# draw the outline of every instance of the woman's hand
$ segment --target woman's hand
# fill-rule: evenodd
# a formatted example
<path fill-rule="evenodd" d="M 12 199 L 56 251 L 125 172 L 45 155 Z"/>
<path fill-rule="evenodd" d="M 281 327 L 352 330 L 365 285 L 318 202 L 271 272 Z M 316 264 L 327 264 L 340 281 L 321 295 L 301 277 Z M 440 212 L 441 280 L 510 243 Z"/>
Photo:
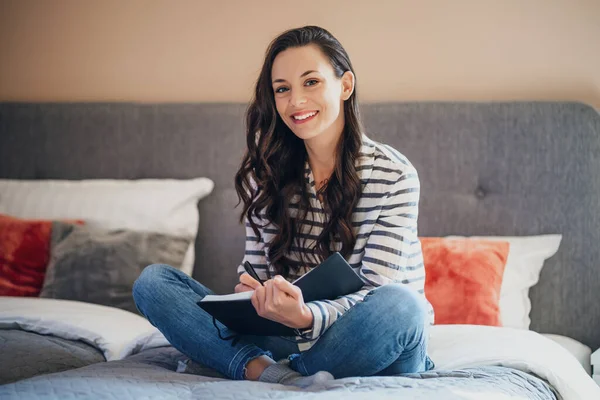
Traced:
<path fill-rule="evenodd" d="M 259 282 L 247 276 L 259 286 L 244 278 L 244 284 L 254 285 L 254 293 L 252 296 L 251 301 L 258 314 L 262 317 L 281 323 L 291 328 L 302 329 L 311 328 L 313 321 L 313 316 L 311 311 L 304 303 L 301 290 L 296 286 L 287 281 L 282 276 L 277 276 L 273 279 L 266 281 L 262 287 Z"/>
<path fill-rule="evenodd" d="M 234 293 L 236 293 L 255 290 L 255 287 L 259 287 L 261 286 L 259 282 L 254 279 L 247 273 L 243 273 L 240 277 L 240 283 L 234 287 Z"/>

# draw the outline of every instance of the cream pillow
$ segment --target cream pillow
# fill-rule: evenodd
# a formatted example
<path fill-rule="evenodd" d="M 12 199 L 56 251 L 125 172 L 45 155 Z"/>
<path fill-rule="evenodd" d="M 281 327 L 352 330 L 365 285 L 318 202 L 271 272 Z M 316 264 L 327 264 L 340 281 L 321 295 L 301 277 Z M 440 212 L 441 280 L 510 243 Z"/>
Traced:
<path fill-rule="evenodd" d="M 529 296 L 529 289 L 537 283 L 545 261 L 554 255 L 558 250 L 562 237 L 558 233 L 548 235 L 524 236 L 470 236 L 471 238 L 504 241 L 508 242 L 510 246 L 506 267 L 504 271 L 499 303 L 502 326 L 523 329 L 529 329 L 531 321 L 529 315 L 531 308 L 531 302 Z M 465 236 L 448 236 L 448 238 L 461 238 Z"/>
<path fill-rule="evenodd" d="M 22 218 L 59 219 L 84 219 L 89 226 L 107 229 L 127 229 L 185 236 L 192 238 L 182 265 L 177 267 L 191 276 L 195 257 L 194 244 L 199 222 L 197 204 L 199 200 L 209 195 L 214 188 L 213 180 L 204 177 L 185 180 L 167 179 L 118 180 L 14 180 L 0 179 L 0 213 Z"/>

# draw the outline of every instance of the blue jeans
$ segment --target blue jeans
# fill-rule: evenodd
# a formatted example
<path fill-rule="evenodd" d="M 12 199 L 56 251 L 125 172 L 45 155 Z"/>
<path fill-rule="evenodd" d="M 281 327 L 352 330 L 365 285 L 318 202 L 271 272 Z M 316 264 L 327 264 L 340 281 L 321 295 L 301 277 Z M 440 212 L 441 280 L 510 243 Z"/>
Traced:
<path fill-rule="evenodd" d="M 391 375 L 426 371 L 433 368 L 433 363 L 426 354 L 428 334 L 425 321 L 427 313 L 423 297 L 405 285 L 389 284 L 372 290 L 362 302 L 358 303 L 340 317 L 319 339 L 310 349 L 300 352 L 294 338 L 242 335 L 236 342 L 220 340 L 211 316 L 195 304 L 212 291 L 182 272 L 168 265 L 154 264 L 145 268 L 133 286 L 133 295 L 138 309 L 151 323 L 161 331 L 172 346 L 195 361 L 213 369 L 232 379 L 243 380 L 248 361 L 265 354 L 276 360 L 286 358 L 290 359 L 290 367 L 303 375 L 311 375 L 319 371 L 329 371 L 336 379 L 353 376 Z M 235 334 L 217 321 L 222 336 Z"/>

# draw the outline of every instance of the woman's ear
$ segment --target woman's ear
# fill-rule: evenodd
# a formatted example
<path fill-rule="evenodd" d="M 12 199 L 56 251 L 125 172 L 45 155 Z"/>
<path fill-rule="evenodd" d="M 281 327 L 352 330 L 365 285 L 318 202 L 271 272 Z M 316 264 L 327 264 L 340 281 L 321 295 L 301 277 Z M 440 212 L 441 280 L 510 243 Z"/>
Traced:
<path fill-rule="evenodd" d="M 342 86 L 342 90 L 341 97 L 343 101 L 348 100 L 351 96 L 354 90 L 355 82 L 355 76 L 352 71 L 346 71 L 341 78 Z"/>

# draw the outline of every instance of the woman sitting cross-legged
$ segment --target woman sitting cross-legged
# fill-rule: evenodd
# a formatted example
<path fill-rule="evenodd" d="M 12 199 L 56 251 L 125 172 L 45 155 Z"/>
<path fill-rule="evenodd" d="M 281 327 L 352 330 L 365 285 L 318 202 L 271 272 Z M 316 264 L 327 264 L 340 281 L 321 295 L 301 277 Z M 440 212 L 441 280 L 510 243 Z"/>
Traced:
<path fill-rule="evenodd" d="M 174 347 L 194 361 L 209 367 L 232 379 L 247 379 L 307 387 L 327 380 L 352 376 L 392 375 L 425 371 L 434 367 L 427 353 L 428 329 L 433 321 L 433 309 L 424 294 L 425 272 L 417 230 L 419 179 L 414 166 L 396 149 L 368 138 L 360 124 L 357 101 L 356 77 L 348 55 L 340 43 L 326 30 L 314 25 L 285 31 L 270 44 L 256 86 L 254 97 L 247 111 L 247 149 L 235 178 L 235 186 L 243 207 L 240 219 L 246 226 L 245 260 L 253 264 L 264 285 L 253 279 L 239 266 L 240 281 L 234 292 L 253 291 L 252 303 L 259 315 L 297 330 L 298 336 L 288 337 L 242 335 L 233 342 L 220 339 L 211 315 L 199 308 L 197 302 L 213 291 L 174 268 L 164 265 L 151 265 L 145 269 L 134 285 L 134 298 L 141 313 L 160 330 Z M 309 271 L 337 250 L 344 257 L 365 283 L 360 291 L 333 300 L 304 302 L 301 292 L 291 282 Z M 222 333 L 229 330 L 218 323 Z"/>

